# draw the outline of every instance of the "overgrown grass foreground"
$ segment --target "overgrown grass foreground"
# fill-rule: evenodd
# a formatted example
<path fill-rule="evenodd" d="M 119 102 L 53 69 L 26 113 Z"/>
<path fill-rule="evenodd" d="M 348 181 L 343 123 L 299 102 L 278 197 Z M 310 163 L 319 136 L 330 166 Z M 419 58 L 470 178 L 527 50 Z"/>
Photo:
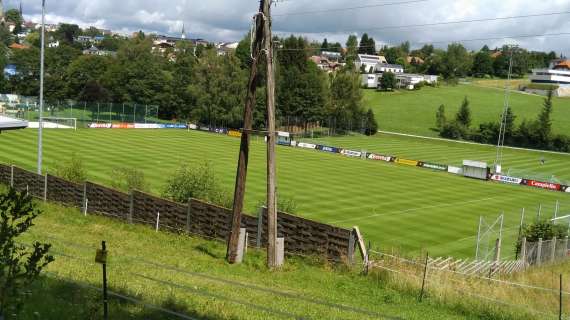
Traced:
<path fill-rule="evenodd" d="M 357 159 L 305 149 L 277 146 L 277 171 L 278 193 L 282 199 L 294 199 L 298 216 L 348 228 L 359 226 L 366 240 L 382 248 L 396 247 L 401 251 L 418 253 L 424 248 L 434 256 L 449 255 L 457 257 L 474 257 L 479 216 L 484 216 L 487 221 L 495 220 L 501 213 L 505 213 L 503 257 L 514 256 L 514 241 L 517 235 L 521 208 L 526 207 L 526 221 L 530 222 L 536 217 L 537 209 L 542 203 L 541 215 L 545 218 L 553 215 L 556 200 L 560 200 L 561 213 L 570 211 L 570 194 L 468 179 L 446 173 L 376 161 Z M 74 154 L 81 159 L 89 180 L 112 187 L 118 178 L 115 168 L 136 168 L 143 173 L 151 193 L 160 195 L 172 174 L 182 165 L 197 167 L 208 161 L 219 180 L 221 188 L 232 197 L 240 139 L 202 132 L 175 130 L 108 130 L 86 129 L 77 131 L 57 130 L 44 130 L 44 168 L 50 172 L 59 163 L 67 161 Z M 494 148 L 386 135 L 372 138 L 356 137 L 322 139 L 318 141 L 335 146 L 364 149 L 369 151 L 440 163 L 459 164 L 463 159 L 486 160 L 494 157 Z M 0 135 L 0 162 L 14 164 L 33 171 L 36 166 L 37 130 L 26 129 L 18 132 L 8 132 Z M 244 212 L 256 215 L 258 204 L 266 198 L 266 145 L 257 137 L 252 141 Z M 505 154 L 505 167 L 537 168 L 570 178 L 569 156 L 547 154 L 545 166 L 539 165 L 540 154 L 526 151 L 508 150 Z"/>
<path fill-rule="evenodd" d="M 250 248 L 242 265 L 229 265 L 224 261 L 226 244 L 164 232 L 156 232 L 149 227 L 127 224 L 101 216 L 84 216 L 77 210 L 42 203 L 44 213 L 36 221 L 36 226 L 21 242 L 28 243 L 34 240 L 43 240 L 53 244 L 52 252 L 57 260 L 48 267 L 46 275 L 29 292 L 29 302 L 19 319 L 100 319 L 102 314 L 101 287 L 101 266 L 94 262 L 95 250 L 100 247 L 101 240 L 106 240 L 109 253 L 108 275 L 110 290 L 110 319 L 423 319 L 534 319 L 508 307 L 465 297 L 450 296 L 443 299 L 430 293 L 422 303 L 418 303 L 417 287 L 405 287 L 377 272 L 365 277 L 358 266 L 351 269 L 308 258 L 288 257 L 282 270 L 271 271 L 266 268 L 264 252 Z"/>

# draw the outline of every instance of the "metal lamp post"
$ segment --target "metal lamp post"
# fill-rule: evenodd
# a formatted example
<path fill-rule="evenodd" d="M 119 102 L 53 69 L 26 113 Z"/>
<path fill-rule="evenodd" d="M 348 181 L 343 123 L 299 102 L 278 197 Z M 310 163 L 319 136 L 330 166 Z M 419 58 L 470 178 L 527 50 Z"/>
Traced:
<path fill-rule="evenodd" d="M 43 118 L 44 96 L 44 66 L 45 44 L 45 0 L 42 0 L 42 15 L 41 38 L 41 46 L 40 69 L 40 103 L 39 110 L 38 143 L 38 155 L 37 172 L 40 176 L 42 173 L 43 143 L 42 139 L 43 129 Z"/>

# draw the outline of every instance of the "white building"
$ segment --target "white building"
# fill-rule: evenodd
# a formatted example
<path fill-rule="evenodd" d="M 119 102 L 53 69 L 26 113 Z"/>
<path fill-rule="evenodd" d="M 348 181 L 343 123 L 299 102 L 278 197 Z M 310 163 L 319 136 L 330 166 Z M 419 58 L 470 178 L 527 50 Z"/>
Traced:
<path fill-rule="evenodd" d="M 547 69 L 533 69 L 530 77 L 531 83 L 553 85 L 559 86 L 555 91 L 555 95 L 560 96 L 570 96 L 570 60 L 559 60 L 561 59 L 552 61 Z M 544 90 L 530 89 L 526 89 L 526 91 L 530 91 L 535 93 L 544 94 Z"/>
<path fill-rule="evenodd" d="M 413 90 L 416 85 L 423 82 L 430 84 L 438 83 L 438 76 L 429 75 L 413 74 L 399 73 L 395 73 L 396 81 L 398 88 L 405 88 L 411 90 Z M 370 73 L 361 75 L 362 79 L 361 83 L 363 87 L 368 88 L 379 88 L 380 82 L 381 77 L 382 79 L 382 73 Z"/>
<path fill-rule="evenodd" d="M 376 72 L 382 73 L 386 72 L 390 72 L 395 74 L 399 74 L 404 73 L 404 69 L 403 66 L 395 64 L 380 63 L 376 65 Z"/>
<path fill-rule="evenodd" d="M 364 67 L 365 73 L 369 73 L 376 72 L 376 66 L 379 64 L 387 64 L 387 60 L 384 56 L 370 55 L 359 54 L 355 65 L 359 71 L 360 70 Z"/>

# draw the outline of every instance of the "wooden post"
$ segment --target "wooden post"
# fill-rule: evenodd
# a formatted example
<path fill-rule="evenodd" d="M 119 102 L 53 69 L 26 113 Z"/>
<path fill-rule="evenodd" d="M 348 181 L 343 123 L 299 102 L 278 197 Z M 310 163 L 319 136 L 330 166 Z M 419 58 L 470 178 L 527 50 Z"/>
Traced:
<path fill-rule="evenodd" d="M 349 265 L 353 265 L 354 263 L 354 255 L 356 242 L 355 239 L 355 232 L 353 229 L 350 233 L 348 247 L 348 254 L 347 252 L 348 258 L 348 263 Z"/>
<path fill-rule="evenodd" d="M 273 47 L 271 27 L 271 14 L 270 12 L 272 1 L 268 0 L 261 0 L 263 11 L 264 21 L 264 26 L 263 30 L 264 34 L 263 40 L 266 65 L 266 75 L 267 129 L 267 184 L 268 238 L 267 263 L 270 268 L 278 266 L 277 245 L 277 210 L 276 187 L 276 169 L 275 146 L 276 139 L 275 124 L 275 83 L 274 74 Z"/>
<path fill-rule="evenodd" d="M 537 256 L 536 263 L 537 265 L 541 265 L 542 261 L 541 257 L 542 253 L 542 246 L 543 242 L 542 238 L 539 238 L 537 252 Z"/>
<path fill-rule="evenodd" d="M 227 256 L 228 263 L 234 263 L 236 262 L 239 239 L 239 231 L 241 227 L 241 218 L 245 193 L 246 180 L 249 155 L 250 133 L 253 121 L 253 109 L 256 99 L 256 90 L 258 77 L 257 72 L 258 64 L 261 53 L 264 32 L 263 14 L 258 14 L 255 19 L 256 31 L 250 36 L 255 37 L 252 54 L 252 62 L 244 111 L 244 117 L 243 130 L 241 138 L 239 155 L 234 193 L 234 198 L 232 212 L 232 227 L 228 241 Z M 260 5 L 260 12 L 264 9 L 264 5 L 267 0 L 263 0 Z"/>
<path fill-rule="evenodd" d="M 560 274 L 560 278 L 559 289 L 560 289 L 559 294 L 559 320 L 562 320 L 563 318 L 563 287 L 562 274 Z"/>
<path fill-rule="evenodd" d="M 353 229 L 359 249 L 362 259 L 364 260 L 366 259 L 368 255 L 364 241 L 364 240 L 357 226 L 354 226 Z"/>
<path fill-rule="evenodd" d="M 497 239 L 496 241 L 495 248 L 495 254 L 494 259 L 495 263 L 500 261 L 501 253 L 501 239 Z"/>
<path fill-rule="evenodd" d="M 83 207 L 84 213 L 86 216 L 87 212 L 87 201 L 88 203 L 87 196 L 87 183 L 84 182 L 83 185 Z"/>
<path fill-rule="evenodd" d="M 158 232 L 159 230 L 160 217 L 160 213 L 161 212 L 157 211 L 156 224 L 156 230 L 154 231 Z"/>
<path fill-rule="evenodd" d="M 422 281 L 422 285 L 419 298 L 419 302 L 422 302 L 424 294 L 426 281 L 427 277 L 427 270 L 429 258 L 429 253 L 426 253 L 426 258 L 424 268 L 423 278 Z"/>
<path fill-rule="evenodd" d="M 264 208 L 266 207 L 261 207 L 259 211 L 258 221 L 257 230 L 256 246 L 258 249 L 261 248 L 262 243 L 263 227 L 263 220 Z"/>
<path fill-rule="evenodd" d="M 45 203 L 47 200 L 48 184 L 48 176 L 47 171 L 44 177 L 44 188 L 43 199 Z"/>

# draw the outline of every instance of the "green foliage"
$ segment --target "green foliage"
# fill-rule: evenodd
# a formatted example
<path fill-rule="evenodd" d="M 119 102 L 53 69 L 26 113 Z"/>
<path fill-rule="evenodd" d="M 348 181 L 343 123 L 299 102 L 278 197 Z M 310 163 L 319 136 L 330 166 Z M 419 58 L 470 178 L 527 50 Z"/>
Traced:
<path fill-rule="evenodd" d="M 345 59 L 348 65 L 352 65 L 355 61 L 357 57 L 358 51 L 358 40 L 356 36 L 357 35 L 349 35 L 349 36 L 346 43 L 346 50 L 347 48 Z"/>
<path fill-rule="evenodd" d="M 74 24 L 69 24 L 63 23 L 59 25 L 59 27 L 55 32 L 55 38 L 67 44 L 73 44 L 75 40 L 75 38 L 81 34 L 81 30 L 78 25 Z"/>
<path fill-rule="evenodd" d="M 84 167 L 83 160 L 76 153 L 72 153 L 71 157 L 66 160 L 56 163 L 54 167 L 55 175 L 64 179 L 70 181 L 77 183 L 81 183 L 87 180 L 87 175 L 86 170 Z"/>
<path fill-rule="evenodd" d="M 373 55 L 377 54 L 375 40 L 371 37 L 369 37 L 367 33 L 364 33 L 361 38 L 359 45 L 358 52 L 360 54 L 369 54 Z"/>
<path fill-rule="evenodd" d="M 469 105 L 469 101 L 467 97 L 465 97 L 458 112 L 456 116 L 456 120 L 458 124 L 462 125 L 467 128 L 469 128 L 471 124 L 472 120 L 471 111 Z"/>
<path fill-rule="evenodd" d="M 396 87 L 396 78 L 394 73 L 390 72 L 384 72 L 380 80 L 380 88 L 386 91 L 390 91 L 395 89 Z"/>
<path fill-rule="evenodd" d="M 445 113 L 445 107 L 442 103 L 442 105 L 440 105 L 436 113 L 436 127 L 438 130 L 442 130 L 445 125 L 446 125 L 447 121 Z"/>
<path fill-rule="evenodd" d="M 112 170 L 112 178 L 111 185 L 116 189 L 128 192 L 135 190 L 146 192 L 150 189 L 148 184 L 145 179 L 144 172 L 139 170 L 135 168 L 123 167 L 117 167 Z"/>
<path fill-rule="evenodd" d="M 299 213 L 297 211 L 298 207 L 296 202 L 293 198 L 289 198 L 283 197 L 278 194 L 276 197 L 277 199 L 277 211 L 282 212 L 290 214 L 295 214 Z M 266 199 L 262 201 L 258 202 L 257 209 L 257 213 L 263 207 L 267 207 L 266 202 L 267 204 Z"/>
<path fill-rule="evenodd" d="M 553 90 L 557 90 L 559 87 L 559 85 L 552 84 L 534 83 L 530 83 L 523 86 L 526 88 L 540 90 L 546 90 L 544 91 Z"/>
<path fill-rule="evenodd" d="M 20 244 L 21 238 L 34 224 L 34 219 L 40 215 L 40 211 L 36 207 L 31 197 L 11 189 L 6 193 L 0 194 L 0 319 L 6 314 L 15 315 L 20 312 L 26 298 L 25 290 L 29 289 L 30 285 L 38 278 L 42 270 L 50 263 L 54 261 L 53 256 L 48 255 L 51 245 L 38 242 L 34 242 L 32 246 L 28 248 Z"/>
<path fill-rule="evenodd" d="M 351 70 L 347 70 L 331 76 L 330 81 L 330 101 L 327 112 L 335 121 L 335 130 L 339 130 L 344 131 L 349 130 L 352 122 L 358 123 L 364 114 L 364 111 L 362 107 L 362 92 L 360 89 L 360 74 Z"/>
<path fill-rule="evenodd" d="M 210 162 L 205 162 L 197 167 L 191 167 L 187 165 L 182 165 L 168 180 L 162 194 L 165 197 L 181 203 L 185 203 L 192 198 L 203 200 L 229 208 L 232 206 L 233 200 L 227 192 L 222 188 L 218 179 Z"/>
<path fill-rule="evenodd" d="M 15 27 L 13 31 L 13 34 L 17 34 L 21 33 L 22 29 L 22 25 L 24 22 L 24 20 L 19 10 L 15 9 L 11 9 L 9 10 L 8 10 L 4 13 L 5 19 L 8 22 L 14 23 Z"/>
<path fill-rule="evenodd" d="M 551 138 L 552 128 L 552 123 L 551 116 L 553 109 L 553 105 L 552 101 L 553 95 L 553 91 L 549 89 L 547 96 L 544 100 L 543 105 L 543 109 L 538 118 L 538 130 L 537 134 L 539 139 L 538 143 L 543 146 L 547 146 Z"/>
<path fill-rule="evenodd" d="M 445 78 L 453 78 L 466 76 L 472 68 L 473 63 L 471 57 L 464 46 L 458 43 L 453 43 L 448 46 L 447 51 L 443 57 L 443 63 L 444 65 L 443 74 Z"/>
<path fill-rule="evenodd" d="M 567 236 L 567 226 L 557 225 L 550 221 L 546 220 L 542 220 L 531 224 L 525 224 L 521 231 L 521 235 L 516 244 L 516 252 L 520 254 L 522 239 L 526 238 L 527 242 L 538 242 L 540 238 L 544 241 L 551 240 L 555 238 L 561 239 Z"/>
<path fill-rule="evenodd" d="M 493 60 L 488 49 L 483 51 L 483 49 L 474 55 L 474 60 L 472 70 L 473 75 L 477 77 L 483 77 L 487 75 L 492 75 L 494 71 L 493 68 Z"/>
<path fill-rule="evenodd" d="M 369 136 L 378 134 L 378 124 L 375 118 L 374 113 L 372 109 L 368 109 L 368 111 L 366 115 L 366 121 L 364 131 L 365 135 Z"/>

